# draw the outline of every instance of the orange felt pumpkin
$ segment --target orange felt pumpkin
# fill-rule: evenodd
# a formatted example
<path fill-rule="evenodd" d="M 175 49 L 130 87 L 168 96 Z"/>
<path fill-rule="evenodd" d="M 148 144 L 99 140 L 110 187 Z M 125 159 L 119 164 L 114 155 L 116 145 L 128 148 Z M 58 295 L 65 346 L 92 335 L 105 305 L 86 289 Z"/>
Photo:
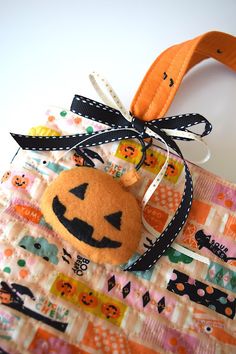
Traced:
<path fill-rule="evenodd" d="M 42 211 L 47 222 L 53 227 L 55 231 L 78 249 L 78 251 L 94 262 L 101 263 L 121 264 L 127 261 L 135 251 L 139 243 L 141 231 L 141 211 L 136 200 L 132 194 L 128 192 L 115 180 L 107 174 L 99 170 L 89 167 L 77 167 L 67 171 L 64 171 L 49 185 L 44 194 L 41 201 L 41 205 Z"/>
<path fill-rule="evenodd" d="M 12 179 L 11 181 L 13 186 L 20 189 L 20 188 L 25 189 L 26 189 L 29 183 L 29 179 L 25 177 L 24 173 L 21 177 L 20 175 L 15 175 Z"/>

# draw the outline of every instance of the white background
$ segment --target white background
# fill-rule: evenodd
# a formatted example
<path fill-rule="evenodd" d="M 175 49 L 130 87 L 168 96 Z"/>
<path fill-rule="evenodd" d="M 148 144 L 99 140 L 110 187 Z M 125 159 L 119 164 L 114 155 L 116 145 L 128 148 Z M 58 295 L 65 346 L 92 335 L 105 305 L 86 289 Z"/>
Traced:
<path fill-rule="evenodd" d="M 119 1 L 71 0 L 0 0 L 0 122 L 1 126 L 0 147 L 0 170 L 4 170 L 17 147 L 8 131 L 26 133 L 30 127 L 41 124 L 46 106 L 53 105 L 69 108 L 74 94 L 79 93 L 91 98 L 98 99 L 86 76 L 94 69 L 107 77 L 128 108 L 145 73 L 158 54 L 171 45 L 184 41 L 210 30 L 219 30 L 236 35 L 236 0 L 175 0 L 170 1 L 148 0 L 144 1 L 134 0 Z M 197 112 L 202 114 L 212 122 L 214 129 L 207 141 L 212 152 L 212 159 L 203 167 L 236 183 L 236 143 L 235 139 L 236 129 L 236 74 L 214 60 L 209 60 L 195 68 L 186 77 L 167 115 L 188 112 Z M 203 152 L 197 147 L 188 142 L 183 149 L 187 157 L 199 157 Z"/>

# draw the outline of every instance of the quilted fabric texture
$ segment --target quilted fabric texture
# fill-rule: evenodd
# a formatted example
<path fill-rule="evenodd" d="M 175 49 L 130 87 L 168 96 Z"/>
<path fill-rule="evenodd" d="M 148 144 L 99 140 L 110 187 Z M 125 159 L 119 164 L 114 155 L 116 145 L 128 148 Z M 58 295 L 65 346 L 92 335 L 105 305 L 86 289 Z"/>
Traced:
<path fill-rule="evenodd" d="M 236 187 L 196 166 L 189 164 L 194 182 L 194 202 L 188 221 L 177 239 L 178 243 L 201 255 L 209 257 L 209 265 L 203 263 L 170 248 L 150 271 L 132 273 L 122 271 L 125 266 L 99 265 L 86 258 L 54 231 L 46 221 L 40 208 L 41 197 L 46 188 L 62 171 L 87 164 L 83 158 L 72 151 L 56 162 L 61 152 L 38 153 L 20 151 L 1 180 L 0 249 L 0 341 L 2 350 L 11 353 L 106 353 L 110 354 L 141 353 L 153 354 L 158 353 L 198 354 L 231 353 L 235 352 L 236 338 L 235 310 L 236 276 Z M 172 154 L 164 179 L 145 208 L 144 216 L 148 223 L 159 233 L 166 227 L 180 201 L 183 185 L 183 166 L 181 161 Z M 140 144 L 126 140 L 90 149 L 98 154 L 91 154 L 95 167 L 118 179 L 139 161 L 141 152 Z M 68 111 L 53 108 L 48 110 L 46 122 L 39 128 L 48 131 L 55 130 L 60 134 L 92 132 L 106 128 L 106 126 L 78 116 Z M 140 171 L 140 180 L 129 189 L 139 202 L 165 160 L 165 151 L 152 146 L 148 151 L 145 162 Z M 152 244 L 153 238 L 143 227 L 139 244 L 129 264 Z"/>

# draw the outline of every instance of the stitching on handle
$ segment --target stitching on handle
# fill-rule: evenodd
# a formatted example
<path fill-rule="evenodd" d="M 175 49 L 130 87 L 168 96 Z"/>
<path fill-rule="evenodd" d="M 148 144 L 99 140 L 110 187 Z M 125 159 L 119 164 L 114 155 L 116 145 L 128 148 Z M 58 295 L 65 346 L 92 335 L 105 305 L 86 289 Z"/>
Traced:
<path fill-rule="evenodd" d="M 148 114 L 154 105 L 155 105 L 156 99 L 157 98 L 159 93 L 163 87 L 163 86 L 165 83 L 166 82 L 162 81 L 161 85 L 158 86 L 152 99 L 144 113 L 144 117 Z M 175 55 L 172 59 L 167 69 L 166 70 L 167 72 L 172 70 L 171 69 L 174 67 L 176 59 L 180 54 L 184 49 L 185 51 L 186 46 L 184 45 L 182 46 L 181 46 Z M 186 61 L 186 58 L 182 65 L 180 69 L 180 73 Z M 170 88 L 169 93 L 166 99 L 166 100 L 168 99 L 172 91 Z M 178 77 L 179 79 L 179 74 Z"/>
<path fill-rule="evenodd" d="M 170 90 L 168 95 L 166 99 L 166 101 L 163 107 L 160 112 L 156 112 L 158 113 L 156 114 L 161 116 L 165 114 L 166 110 L 167 109 L 168 109 L 169 102 L 170 102 L 172 98 L 176 93 L 179 86 L 182 80 L 184 75 L 184 71 L 186 70 L 186 63 L 190 61 L 192 56 L 192 51 L 190 51 L 190 54 L 186 56 L 186 57 L 181 67 L 177 78 L 175 82 L 176 83 L 176 87 L 175 90 Z M 198 46 L 198 43 L 197 44 Z"/>
<path fill-rule="evenodd" d="M 165 101 L 164 106 L 160 107 L 159 111 L 155 113 L 159 116 L 163 116 L 168 108 L 171 101 L 175 95 L 184 75 L 187 68 L 186 63 L 191 61 L 191 58 L 194 57 L 195 51 L 209 58 L 212 57 L 220 61 L 225 64 L 225 63 L 218 58 L 204 50 L 199 46 L 203 43 L 204 47 L 206 43 L 203 41 L 214 38 L 221 40 L 224 42 L 228 39 L 228 35 L 222 32 L 212 31 L 213 32 L 208 32 L 195 38 L 176 45 L 170 47 L 161 54 L 158 57 L 154 62 L 144 78 L 140 88 L 140 92 L 133 101 L 132 105 L 134 111 L 138 109 L 138 104 L 144 95 L 143 91 L 146 89 L 149 77 L 153 75 L 153 71 L 158 70 L 158 65 L 162 59 L 163 55 L 165 56 L 168 52 L 168 51 L 176 46 L 180 46 L 180 49 L 176 53 L 168 66 L 166 70 L 170 70 L 173 66 L 174 62 L 179 54 L 183 48 L 190 45 L 190 54 L 186 56 L 183 63 L 180 68 L 179 73 L 175 82 L 175 87 L 173 90 L 169 90 L 169 92 Z M 145 121 L 145 118 L 151 110 L 161 89 L 163 88 L 164 82 L 161 82 L 157 87 L 153 97 L 152 98 L 150 103 L 142 115 Z"/>
<path fill-rule="evenodd" d="M 175 44 L 174 46 L 167 48 L 164 52 L 159 55 L 151 66 L 144 78 L 142 83 L 141 84 L 140 91 L 138 95 L 133 102 L 133 106 L 134 110 L 134 112 L 136 108 L 139 100 L 142 98 L 144 89 L 146 85 L 145 85 L 147 81 L 149 76 L 152 75 L 153 71 L 156 69 L 156 65 L 158 64 L 161 59 L 163 55 L 165 55 L 167 51 L 176 46 Z"/>

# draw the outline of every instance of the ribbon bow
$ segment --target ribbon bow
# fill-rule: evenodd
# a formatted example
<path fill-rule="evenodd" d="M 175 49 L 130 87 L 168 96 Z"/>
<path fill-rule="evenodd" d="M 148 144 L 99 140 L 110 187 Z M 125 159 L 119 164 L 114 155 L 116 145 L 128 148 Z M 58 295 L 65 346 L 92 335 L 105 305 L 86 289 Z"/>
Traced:
<path fill-rule="evenodd" d="M 80 95 L 75 95 L 71 107 L 71 111 L 85 118 L 107 125 L 110 128 L 92 133 L 68 135 L 62 136 L 36 136 L 22 135 L 10 133 L 23 150 L 46 151 L 66 150 L 68 151 L 77 147 L 82 148 L 90 147 L 117 141 L 124 139 L 137 139 L 143 143 L 143 139 L 148 138 L 154 138 L 164 143 L 167 151 L 167 155 L 166 160 L 160 171 L 146 192 L 142 202 L 143 209 L 164 176 L 168 164 L 169 152 L 169 147 L 182 159 L 185 169 L 185 184 L 181 202 L 172 219 L 162 233 L 142 255 L 124 270 L 130 271 L 144 271 L 150 269 L 165 252 L 171 246 L 184 225 L 190 211 L 193 195 L 192 178 L 187 164 L 175 140 L 183 140 L 190 141 L 195 140 L 203 142 L 201 138 L 211 133 L 212 127 L 208 120 L 199 114 L 191 113 L 156 119 L 149 121 L 144 121 L 132 116 L 124 110 L 117 97 L 113 92 L 113 97 L 119 109 L 103 104 Z M 197 134 L 190 131 L 189 128 L 203 123 L 204 127 L 202 134 Z M 156 235 L 156 233 L 143 217 L 143 223 L 147 230 Z M 182 251 L 184 248 L 175 244 L 175 248 Z M 100 91 L 100 95 L 105 102 L 107 99 Z M 92 82 L 96 87 L 96 82 Z M 191 251 L 185 250 L 189 254 Z M 101 90 L 97 87 L 97 91 Z"/>

